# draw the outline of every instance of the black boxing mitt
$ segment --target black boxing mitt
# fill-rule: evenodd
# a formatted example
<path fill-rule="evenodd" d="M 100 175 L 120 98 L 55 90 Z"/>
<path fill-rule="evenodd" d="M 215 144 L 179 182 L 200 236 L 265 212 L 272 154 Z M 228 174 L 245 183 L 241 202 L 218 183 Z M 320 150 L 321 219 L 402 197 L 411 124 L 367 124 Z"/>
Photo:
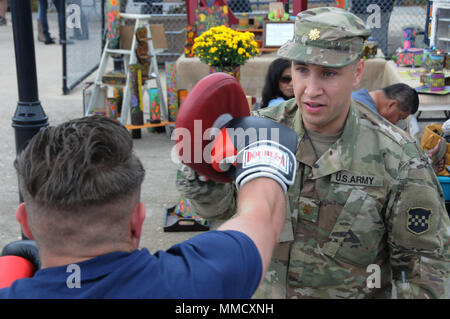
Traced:
<path fill-rule="evenodd" d="M 296 132 L 284 125 L 265 118 L 253 117 L 242 117 L 230 120 L 221 130 L 214 140 L 211 152 L 212 166 L 216 171 L 227 174 L 236 181 L 236 185 L 238 189 L 243 185 L 254 178 L 263 177 L 271 178 L 278 182 L 286 193 L 288 186 L 292 185 L 295 179 L 297 164 L 295 156 L 297 148 L 297 137 Z"/>

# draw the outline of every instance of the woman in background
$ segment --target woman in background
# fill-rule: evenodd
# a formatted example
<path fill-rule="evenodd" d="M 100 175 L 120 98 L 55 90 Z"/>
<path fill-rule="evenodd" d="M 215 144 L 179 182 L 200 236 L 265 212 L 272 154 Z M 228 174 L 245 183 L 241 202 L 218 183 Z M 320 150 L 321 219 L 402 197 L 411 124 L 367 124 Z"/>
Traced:
<path fill-rule="evenodd" d="M 262 101 L 260 104 L 260 108 L 275 106 L 286 100 L 290 99 L 294 97 L 294 93 L 293 89 L 291 71 L 291 61 L 282 58 L 278 58 L 271 63 L 268 69 L 266 76 L 265 82 L 262 93 Z M 255 105 L 254 109 L 258 109 L 259 107 Z"/>

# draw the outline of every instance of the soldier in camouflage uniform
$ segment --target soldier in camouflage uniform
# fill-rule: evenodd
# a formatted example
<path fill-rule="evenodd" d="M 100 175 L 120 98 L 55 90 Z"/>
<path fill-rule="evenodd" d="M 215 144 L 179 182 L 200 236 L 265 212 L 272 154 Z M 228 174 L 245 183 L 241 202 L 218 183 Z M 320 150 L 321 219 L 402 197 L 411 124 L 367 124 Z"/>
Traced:
<path fill-rule="evenodd" d="M 411 137 L 366 107 L 351 99 L 351 92 L 362 76 L 364 65 L 360 57 L 364 40 L 371 32 L 358 17 L 343 10 L 328 7 L 303 11 L 296 17 L 294 38 L 279 49 L 278 55 L 293 60 L 292 69 L 295 97 L 275 107 L 260 110 L 253 115 L 269 118 L 287 125 L 296 131 L 299 144 L 297 154 L 298 168 L 295 182 L 288 191 L 286 222 L 279 245 L 275 249 L 271 266 L 254 297 L 263 298 L 413 298 L 444 298 L 450 271 L 450 221 L 445 209 L 443 193 L 426 155 Z M 186 196 L 197 211 L 205 218 L 227 218 L 235 214 L 236 192 L 234 185 L 199 180 L 195 172 L 184 166 L 177 173 L 177 189 Z"/>

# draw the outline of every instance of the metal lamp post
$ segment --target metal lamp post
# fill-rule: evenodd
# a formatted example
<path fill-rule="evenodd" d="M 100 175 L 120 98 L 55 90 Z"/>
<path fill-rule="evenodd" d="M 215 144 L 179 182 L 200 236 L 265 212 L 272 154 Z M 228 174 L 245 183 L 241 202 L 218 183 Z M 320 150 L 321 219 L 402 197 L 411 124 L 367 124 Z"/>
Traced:
<path fill-rule="evenodd" d="M 26 141 L 30 139 L 43 127 L 48 126 L 48 119 L 42 107 L 38 97 L 38 92 L 36 66 L 34 42 L 32 22 L 31 5 L 31 1 L 11 1 L 11 13 L 13 25 L 13 30 L 18 88 L 19 100 L 12 121 L 12 125 L 15 131 L 16 153 L 19 153 Z M 23 202 L 22 197 L 20 194 L 20 201 Z"/>
<path fill-rule="evenodd" d="M 11 3 L 11 14 L 13 25 L 13 30 L 16 64 L 19 99 L 12 121 L 12 125 L 15 131 L 16 155 L 20 152 L 26 142 L 30 139 L 43 127 L 48 126 L 48 119 L 42 107 L 38 97 L 37 78 L 32 20 L 31 7 L 31 1 L 13 0 Z M 23 203 L 23 198 L 19 188 L 19 200 Z M 22 239 L 28 239 L 25 235 L 22 230 Z"/>

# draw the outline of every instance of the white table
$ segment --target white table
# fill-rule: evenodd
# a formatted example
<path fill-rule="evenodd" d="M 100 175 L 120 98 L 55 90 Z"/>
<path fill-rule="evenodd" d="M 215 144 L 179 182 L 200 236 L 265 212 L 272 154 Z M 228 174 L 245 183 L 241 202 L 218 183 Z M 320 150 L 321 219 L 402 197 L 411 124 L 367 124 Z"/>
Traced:
<path fill-rule="evenodd" d="M 365 60 L 365 69 L 361 80 L 358 86 L 355 90 L 362 88 L 369 90 L 379 89 L 389 85 L 402 82 L 407 84 L 414 88 L 420 86 L 420 82 L 418 77 L 413 80 L 408 80 L 402 77 L 398 72 L 411 70 L 411 67 L 397 67 L 393 61 L 386 61 L 383 57 Z M 247 95 L 260 98 L 267 70 L 271 62 L 277 58 L 276 52 L 268 54 L 263 54 L 247 61 L 245 65 L 241 66 L 240 77 L 241 85 Z M 187 58 L 183 55 L 178 58 L 176 63 L 177 81 L 177 88 L 190 90 L 200 79 L 209 74 L 208 66 L 200 61 L 197 57 L 191 58 Z M 450 95 L 441 95 L 419 94 L 419 112 L 417 118 L 421 121 L 430 120 L 419 116 L 423 113 L 433 111 L 442 111 L 445 115 L 445 119 L 450 118 Z M 437 117 L 432 120 L 440 120 Z"/>
<path fill-rule="evenodd" d="M 276 52 L 268 54 L 263 54 L 254 58 L 249 59 L 240 69 L 240 83 L 246 95 L 257 97 L 261 97 L 261 92 L 264 85 L 265 77 L 269 66 L 272 61 L 277 58 Z M 177 87 L 179 89 L 187 89 L 189 92 L 198 81 L 209 74 L 209 67 L 204 63 L 202 63 L 198 57 L 186 58 L 183 53 L 176 61 Z"/>

